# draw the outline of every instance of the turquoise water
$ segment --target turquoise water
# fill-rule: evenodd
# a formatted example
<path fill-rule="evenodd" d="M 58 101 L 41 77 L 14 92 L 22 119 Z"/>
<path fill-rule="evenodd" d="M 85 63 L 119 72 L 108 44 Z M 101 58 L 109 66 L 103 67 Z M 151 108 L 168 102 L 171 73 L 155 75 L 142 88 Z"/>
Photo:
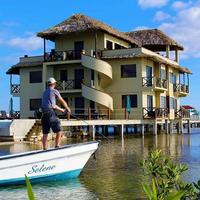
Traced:
<path fill-rule="evenodd" d="M 136 199 L 144 197 L 144 195 L 140 184 L 148 179 L 144 175 L 138 163 L 144 157 L 154 148 L 159 148 L 166 154 L 170 155 L 173 159 L 187 164 L 190 170 L 184 175 L 183 179 L 190 181 L 197 181 L 200 177 L 200 129 L 195 129 L 191 135 L 186 134 L 182 135 L 175 134 L 169 135 L 161 134 L 156 137 L 150 135 L 143 138 L 139 136 L 128 136 L 123 141 L 119 138 L 111 139 L 109 143 L 103 141 L 96 155 L 96 161 L 92 157 L 86 165 L 79 178 L 74 180 L 58 182 L 47 182 L 40 184 L 34 184 L 33 189 L 36 195 L 36 199 L 41 200 L 79 200 L 112 199 L 120 199 L 124 200 L 129 199 Z M 15 186 L 11 187 L 0 187 L 0 200 L 23 200 L 27 199 L 26 190 L 24 186 Z M 15 143 L 17 144 L 0 145 L 0 155 L 2 155 L 19 152 L 27 151 L 41 148 L 41 144 Z M 73 141 L 63 141 L 63 143 L 70 143 Z"/>

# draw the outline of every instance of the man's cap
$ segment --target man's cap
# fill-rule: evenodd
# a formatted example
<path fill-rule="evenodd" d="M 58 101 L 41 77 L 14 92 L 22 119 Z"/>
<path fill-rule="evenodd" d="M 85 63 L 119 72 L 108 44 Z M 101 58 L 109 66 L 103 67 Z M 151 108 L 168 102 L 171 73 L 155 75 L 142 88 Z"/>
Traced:
<path fill-rule="evenodd" d="M 55 79 L 56 78 L 50 77 L 47 82 L 49 83 L 47 84 L 53 84 L 57 82 Z"/>

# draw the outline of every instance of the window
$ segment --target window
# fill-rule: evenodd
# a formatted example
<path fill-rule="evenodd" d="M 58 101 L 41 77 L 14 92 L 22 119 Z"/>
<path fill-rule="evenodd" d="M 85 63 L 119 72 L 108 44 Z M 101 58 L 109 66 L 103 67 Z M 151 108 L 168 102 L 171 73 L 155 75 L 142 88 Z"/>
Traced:
<path fill-rule="evenodd" d="M 177 80 L 176 74 L 173 74 L 173 84 L 176 84 Z"/>
<path fill-rule="evenodd" d="M 111 50 L 113 49 L 113 43 L 111 41 L 107 40 L 106 41 L 106 49 Z"/>
<path fill-rule="evenodd" d="M 95 80 L 95 74 L 94 70 L 91 70 L 91 80 L 95 81 L 93 80 Z"/>
<path fill-rule="evenodd" d="M 131 108 L 136 108 L 137 106 L 137 95 L 122 95 L 122 108 L 125 108 L 127 105 L 127 96 L 130 96 L 130 102 Z"/>
<path fill-rule="evenodd" d="M 166 100 L 166 96 L 161 96 L 160 99 L 160 107 L 162 108 L 166 108 L 167 107 Z"/>
<path fill-rule="evenodd" d="M 170 72 L 169 75 L 169 80 L 172 85 L 173 83 L 173 73 Z"/>
<path fill-rule="evenodd" d="M 162 80 L 166 80 L 166 71 L 163 69 L 161 69 L 160 74 L 160 76 Z"/>
<path fill-rule="evenodd" d="M 41 83 L 42 81 L 42 71 L 32 71 L 34 72 L 30 72 L 29 75 L 29 82 L 32 83 Z"/>
<path fill-rule="evenodd" d="M 33 111 L 39 109 L 41 106 L 42 100 L 40 99 L 30 99 L 30 111 Z"/>
<path fill-rule="evenodd" d="M 129 65 L 121 65 L 121 78 L 131 78 L 136 77 L 136 64 L 133 64 Z"/>
<path fill-rule="evenodd" d="M 146 66 L 146 81 L 147 87 L 148 87 L 152 86 L 153 82 L 153 71 L 151 66 Z"/>
<path fill-rule="evenodd" d="M 68 79 L 68 75 L 67 70 L 61 70 L 60 73 L 60 81 L 67 81 Z"/>
<path fill-rule="evenodd" d="M 176 74 L 175 74 L 171 72 L 169 74 L 169 80 L 171 84 L 176 84 L 177 80 Z"/>
<path fill-rule="evenodd" d="M 115 49 L 124 49 L 125 47 L 119 44 L 115 43 L 115 45 L 114 43 Z"/>
<path fill-rule="evenodd" d="M 177 100 L 175 98 L 171 97 L 170 98 L 170 109 L 176 109 L 177 107 Z"/>
<path fill-rule="evenodd" d="M 153 108 L 153 96 L 151 95 L 147 95 L 147 108 L 148 110 L 152 110 Z"/>

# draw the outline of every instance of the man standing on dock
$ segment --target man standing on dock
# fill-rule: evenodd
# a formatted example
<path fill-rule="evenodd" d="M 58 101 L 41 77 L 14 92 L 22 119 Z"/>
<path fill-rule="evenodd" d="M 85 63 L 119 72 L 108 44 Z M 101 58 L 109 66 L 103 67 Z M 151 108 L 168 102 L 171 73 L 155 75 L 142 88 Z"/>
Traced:
<path fill-rule="evenodd" d="M 42 113 L 43 111 L 42 120 L 42 124 L 43 138 L 42 143 L 43 141 L 43 149 L 46 150 L 47 148 L 47 142 L 48 134 L 50 131 L 51 128 L 55 134 L 56 132 L 56 136 L 55 147 L 58 148 L 60 144 L 62 135 L 61 126 L 60 120 L 59 119 L 56 114 L 56 110 L 61 112 L 65 114 L 67 110 L 70 114 L 71 112 L 71 111 L 68 105 L 64 99 L 61 96 L 58 90 L 55 89 L 57 81 L 52 77 L 48 79 L 48 88 L 44 91 L 42 99 Z M 62 108 L 56 104 L 57 99 L 62 105 L 63 105 L 65 109 Z"/>

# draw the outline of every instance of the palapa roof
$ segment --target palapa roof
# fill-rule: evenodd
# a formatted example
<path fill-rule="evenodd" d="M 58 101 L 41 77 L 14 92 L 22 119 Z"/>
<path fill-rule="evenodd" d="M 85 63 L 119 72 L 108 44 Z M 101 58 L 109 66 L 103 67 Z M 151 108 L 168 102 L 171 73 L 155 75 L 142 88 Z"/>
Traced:
<path fill-rule="evenodd" d="M 20 68 L 33 67 L 42 67 L 43 63 L 42 61 L 35 61 L 33 62 L 23 62 L 25 63 L 20 62 L 10 67 L 6 73 L 7 74 L 14 74 L 18 75 L 17 74 L 19 75 L 19 72 Z"/>
<path fill-rule="evenodd" d="M 157 29 L 149 29 L 145 30 L 139 30 L 125 33 L 129 36 L 138 41 L 140 47 L 141 46 L 142 46 L 153 51 L 166 51 L 166 46 L 168 45 L 170 46 L 170 50 L 174 50 L 176 49 L 180 50 L 184 50 L 184 47 L 176 42 L 175 40 L 171 38 L 162 31 Z"/>
<path fill-rule="evenodd" d="M 90 31 L 102 31 L 124 40 L 133 44 L 137 46 L 138 46 L 138 42 L 132 37 L 130 37 L 125 33 L 119 31 L 115 29 L 108 25 L 104 24 L 104 23 L 90 17 L 86 16 L 82 14 L 77 14 L 73 15 L 69 18 L 58 24 L 48 29 L 38 33 L 37 36 L 48 39 L 54 41 L 56 36 L 73 33 L 83 32 Z"/>

